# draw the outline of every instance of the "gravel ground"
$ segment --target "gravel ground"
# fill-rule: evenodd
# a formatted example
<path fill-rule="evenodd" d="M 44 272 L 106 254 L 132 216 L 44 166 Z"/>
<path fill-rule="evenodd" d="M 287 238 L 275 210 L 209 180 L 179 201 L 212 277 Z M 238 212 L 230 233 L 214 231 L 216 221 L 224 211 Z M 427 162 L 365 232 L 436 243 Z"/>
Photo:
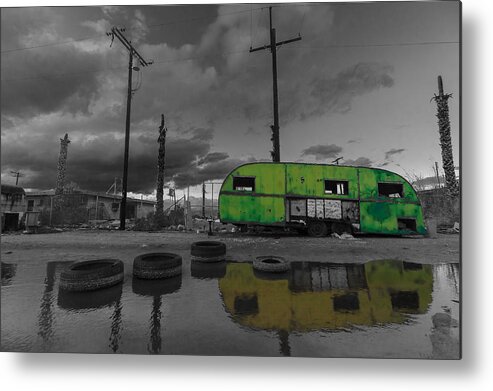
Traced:
<path fill-rule="evenodd" d="M 307 261 L 349 263 L 358 263 L 381 259 L 392 259 L 431 264 L 459 262 L 460 256 L 459 234 L 439 234 L 437 238 L 409 237 L 387 237 L 359 236 L 353 239 L 340 239 L 332 237 L 318 238 L 269 234 L 258 235 L 235 233 L 219 233 L 210 238 L 205 233 L 179 232 L 152 232 L 76 230 L 49 234 L 2 234 L 1 241 L 2 262 L 18 262 L 24 259 L 77 260 L 102 257 L 113 257 L 121 259 L 125 262 L 131 262 L 136 255 L 146 252 L 160 251 L 173 252 L 189 258 L 191 242 L 202 240 L 219 240 L 225 243 L 227 247 L 228 259 L 235 261 L 253 261 L 255 257 L 262 255 L 273 255 L 282 256 L 291 261 Z"/>

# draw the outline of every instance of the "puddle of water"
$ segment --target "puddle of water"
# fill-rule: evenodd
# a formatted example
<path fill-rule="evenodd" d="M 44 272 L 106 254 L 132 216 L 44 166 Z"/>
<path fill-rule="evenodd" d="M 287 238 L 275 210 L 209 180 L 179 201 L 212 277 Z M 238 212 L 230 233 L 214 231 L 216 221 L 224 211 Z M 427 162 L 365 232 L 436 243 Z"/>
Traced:
<path fill-rule="evenodd" d="M 459 264 L 424 265 L 390 260 L 381 260 L 360 264 L 293 262 L 289 272 L 280 274 L 255 272 L 250 263 L 225 262 L 212 264 L 194 263 L 184 267 L 184 275 L 164 280 L 139 280 L 127 272 L 123 283 L 103 290 L 79 293 L 62 291 L 58 288 L 59 274 L 71 262 L 49 262 L 43 265 L 2 263 L 1 320 L 1 342 L 3 351 L 227 355 L 339 357 L 459 358 Z"/>

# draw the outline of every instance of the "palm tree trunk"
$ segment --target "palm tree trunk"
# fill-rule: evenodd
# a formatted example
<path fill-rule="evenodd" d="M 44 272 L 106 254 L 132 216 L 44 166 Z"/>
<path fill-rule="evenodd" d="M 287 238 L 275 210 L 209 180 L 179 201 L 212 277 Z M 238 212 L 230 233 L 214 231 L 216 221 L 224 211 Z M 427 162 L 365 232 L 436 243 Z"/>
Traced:
<path fill-rule="evenodd" d="M 437 104 L 437 114 L 440 138 L 440 142 L 442 153 L 442 160 L 445 177 L 446 185 L 448 192 L 451 197 L 457 197 L 459 194 L 459 188 L 455 174 L 455 168 L 453 160 L 453 154 L 450 130 L 449 110 L 448 105 L 448 100 L 452 95 L 443 93 L 443 85 L 441 76 L 438 76 L 438 80 L 439 94 L 433 97 Z"/>
<path fill-rule="evenodd" d="M 162 113 L 161 118 L 161 124 L 159 128 L 159 134 L 158 141 L 159 145 L 158 160 L 158 170 L 157 179 L 156 200 L 157 198 L 156 207 L 156 219 L 159 225 L 162 225 L 164 222 L 164 194 L 163 190 L 164 186 L 164 180 L 165 158 L 165 144 L 166 134 L 167 130 L 164 124 L 164 116 Z"/>

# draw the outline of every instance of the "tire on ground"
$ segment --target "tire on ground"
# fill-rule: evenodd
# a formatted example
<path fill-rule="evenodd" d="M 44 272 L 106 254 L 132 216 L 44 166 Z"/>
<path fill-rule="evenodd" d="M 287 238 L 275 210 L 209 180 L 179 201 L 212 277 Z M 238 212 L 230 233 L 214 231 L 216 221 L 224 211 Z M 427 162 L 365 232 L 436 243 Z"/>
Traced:
<path fill-rule="evenodd" d="M 133 275 L 138 278 L 145 279 L 157 279 L 168 278 L 181 275 L 182 271 L 182 258 L 179 254 L 161 252 L 163 253 L 148 253 L 139 255 L 134 259 L 133 268 Z"/>
<path fill-rule="evenodd" d="M 89 291 L 109 287 L 117 284 L 123 281 L 124 273 L 124 266 L 122 261 L 115 259 L 98 259 L 86 261 L 76 262 L 72 264 L 60 274 L 60 289 L 70 291 Z"/>
<path fill-rule="evenodd" d="M 273 256 L 262 256 L 256 258 L 253 263 L 253 268 L 259 272 L 276 273 L 282 273 L 286 272 L 290 270 L 290 265 L 288 261 L 281 257 Z"/>
<path fill-rule="evenodd" d="M 226 250 L 226 246 L 224 243 L 216 241 L 201 241 L 192 243 L 191 248 L 191 260 L 199 262 L 219 262 L 225 260 Z"/>

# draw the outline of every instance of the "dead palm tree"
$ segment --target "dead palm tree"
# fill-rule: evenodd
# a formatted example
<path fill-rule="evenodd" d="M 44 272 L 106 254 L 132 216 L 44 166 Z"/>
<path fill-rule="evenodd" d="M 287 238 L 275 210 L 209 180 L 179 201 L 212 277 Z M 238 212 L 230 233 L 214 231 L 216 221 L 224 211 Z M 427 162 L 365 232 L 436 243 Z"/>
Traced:
<path fill-rule="evenodd" d="M 166 134 L 167 130 L 164 124 L 164 113 L 161 116 L 161 124 L 159 128 L 159 134 L 158 141 L 159 145 L 158 160 L 158 170 L 157 179 L 156 200 L 157 198 L 156 207 L 156 219 L 157 223 L 161 226 L 164 222 L 164 180 L 165 158 L 165 144 Z"/>
<path fill-rule="evenodd" d="M 437 103 L 437 114 L 440 138 L 440 143 L 442 152 L 442 162 L 445 175 L 446 186 L 449 194 L 452 197 L 457 197 L 459 194 L 459 188 L 455 174 L 455 168 L 453 160 L 453 154 L 450 130 L 449 110 L 448 105 L 448 99 L 452 97 L 452 94 L 444 94 L 443 87 L 442 77 L 438 75 L 438 82 L 439 94 L 434 96 L 433 100 Z"/>

